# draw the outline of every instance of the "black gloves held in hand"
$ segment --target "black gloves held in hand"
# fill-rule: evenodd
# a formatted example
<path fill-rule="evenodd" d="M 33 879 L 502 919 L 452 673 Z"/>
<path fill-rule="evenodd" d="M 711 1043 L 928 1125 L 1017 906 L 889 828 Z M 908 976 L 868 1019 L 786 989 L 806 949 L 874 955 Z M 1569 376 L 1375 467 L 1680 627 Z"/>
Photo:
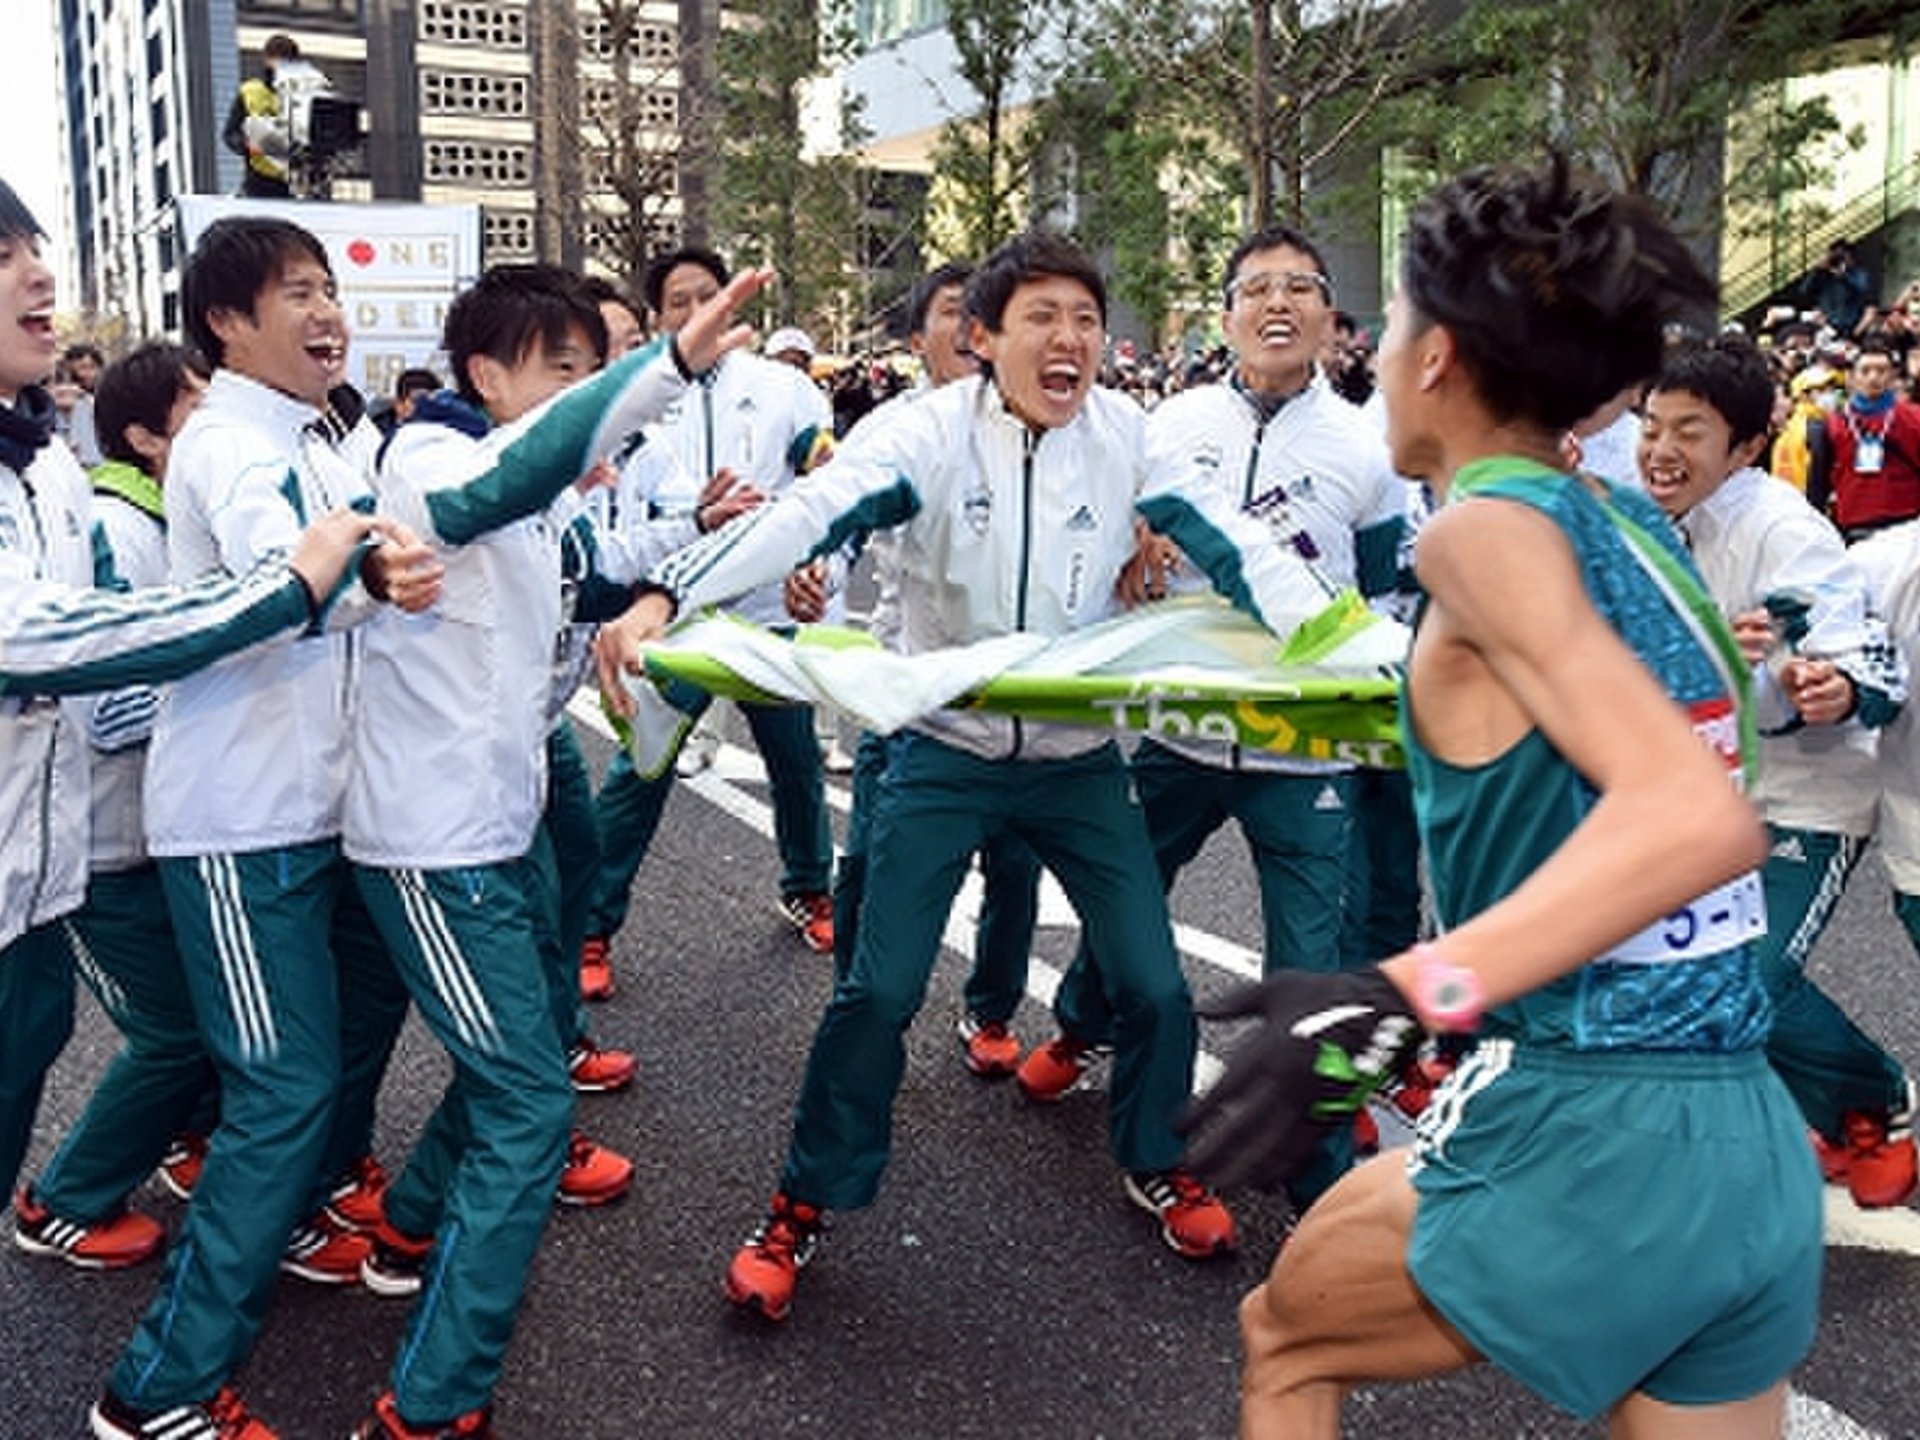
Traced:
<path fill-rule="evenodd" d="M 1196 1011 L 1205 1019 L 1257 1018 L 1261 1023 L 1234 1048 L 1221 1079 L 1190 1108 L 1181 1128 L 1191 1137 L 1187 1163 L 1215 1186 L 1277 1186 L 1302 1169 L 1332 1127 L 1348 1124 L 1371 1096 L 1397 1073 L 1422 1039 L 1422 1030 L 1407 998 L 1379 969 L 1337 973 L 1281 971 L 1256 984 L 1244 985 Z"/>

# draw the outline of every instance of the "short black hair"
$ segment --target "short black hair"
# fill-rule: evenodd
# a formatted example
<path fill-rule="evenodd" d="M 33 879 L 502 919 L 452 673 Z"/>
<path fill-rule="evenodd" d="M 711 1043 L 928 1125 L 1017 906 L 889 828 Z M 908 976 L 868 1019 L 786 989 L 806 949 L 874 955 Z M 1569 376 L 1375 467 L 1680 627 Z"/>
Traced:
<path fill-rule="evenodd" d="M 211 314 L 223 310 L 254 318 L 257 301 L 268 286 L 279 279 L 289 263 L 303 258 L 315 261 L 331 276 L 332 268 L 323 244 L 309 231 L 287 220 L 252 216 L 230 216 L 215 221 L 200 235 L 182 276 L 182 325 L 190 341 L 216 367 L 225 363 L 224 344 L 211 328 Z"/>
<path fill-rule="evenodd" d="M 1061 277 L 1082 283 L 1093 295 L 1103 323 L 1108 312 L 1105 282 L 1090 254 L 1058 232 L 1036 229 L 1024 233 L 1004 243 L 983 261 L 968 284 L 967 305 L 969 316 L 980 321 L 989 332 L 1000 332 L 1011 297 L 1021 285 L 1040 278 Z"/>
<path fill-rule="evenodd" d="M 683 245 L 673 250 L 662 253 L 649 262 L 642 279 L 642 296 L 649 310 L 657 315 L 660 311 L 667 277 L 672 270 L 683 264 L 698 265 L 712 275 L 717 284 L 724 287 L 731 277 L 728 267 L 718 253 L 705 247 L 694 245 Z"/>
<path fill-rule="evenodd" d="M 0 238 L 43 238 L 46 232 L 14 189 L 4 180 L 0 178 Z"/>
<path fill-rule="evenodd" d="M 585 332 L 599 359 L 604 363 L 608 341 L 604 319 L 575 272 L 542 262 L 493 265 L 449 307 L 443 338 L 457 390 L 469 402 L 479 406 L 483 401 L 469 374 L 469 360 L 482 354 L 508 366 L 517 365 L 537 345 L 552 351 L 566 343 L 575 327 Z"/>
<path fill-rule="evenodd" d="M 149 461 L 134 448 L 126 433 L 136 423 L 158 436 L 166 436 L 170 412 L 185 387 L 188 373 L 206 378 L 206 362 L 194 351 L 166 340 L 145 343 L 103 370 L 94 397 L 94 418 L 101 451 L 107 456 L 148 472 Z"/>
<path fill-rule="evenodd" d="M 585 274 L 580 276 L 580 282 L 586 294 L 597 305 L 609 303 L 618 304 L 633 314 L 636 320 L 644 322 L 645 318 L 641 302 L 637 301 L 629 292 L 601 275 Z"/>
<path fill-rule="evenodd" d="M 1708 339 L 1692 338 L 1669 348 L 1650 393 L 1687 393 L 1706 401 L 1728 424 L 1734 446 L 1769 433 L 1775 397 L 1774 380 L 1765 355 L 1748 337 L 1728 332 Z"/>
<path fill-rule="evenodd" d="M 67 346 L 61 358 L 69 363 L 82 358 L 91 358 L 96 365 L 105 365 L 105 355 L 98 345 L 85 341 L 79 341 Z"/>
<path fill-rule="evenodd" d="M 1414 210 L 1407 235 L 1401 287 L 1418 323 L 1445 325 L 1484 404 L 1497 420 L 1521 420 L 1558 433 L 1622 390 L 1657 373 L 1668 325 L 1679 320 L 1711 324 L 1717 289 L 1663 218 L 1644 199 L 1616 194 L 1596 182 L 1575 178 L 1564 157 L 1556 154 L 1540 168 L 1479 167 L 1440 187 Z"/>
<path fill-rule="evenodd" d="M 421 367 L 411 367 L 401 371 L 395 381 L 393 393 L 396 399 L 415 393 L 431 393 L 441 388 L 440 378 L 433 370 Z"/>
<path fill-rule="evenodd" d="M 915 285 L 910 296 L 907 314 L 907 335 L 924 334 L 932 304 L 942 290 L 957 286 L 965 288 L 974 274 L 974 267 L 969 263 L 961 261 L 947 261 L 924 275 Z"/>
<path fill-rule="evenodd" d="M 1231 287 L 1242 264 L 1250 255 L 1285 246 L 1306 255 L 1321 276 L 1330 282 L 1324 260 L 1317 246 L 1301 231 L 1288 225 L 1273 225 L 1248 234 L 1235 247 L 1228 257 L 1221 279 L 1221 291 L 1224 304 L 1232 305 Z"/>
<path fill-rule="evenodd" d="M 301 52 L 296 41 L 290 36 L 283 33 L 276 33 L 268 38 L 263 47 L 262 56 L 268 59 L 285 59 L 298 58 Z"/>

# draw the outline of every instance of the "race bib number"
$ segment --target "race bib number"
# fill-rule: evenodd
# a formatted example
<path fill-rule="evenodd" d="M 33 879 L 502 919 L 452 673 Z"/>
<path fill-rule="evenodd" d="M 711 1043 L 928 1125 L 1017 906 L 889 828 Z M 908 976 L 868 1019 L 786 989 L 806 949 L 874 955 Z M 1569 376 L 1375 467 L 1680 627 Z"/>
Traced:
<path fill-rule="evenodd" d="M 1765 934 L 1766 925 L 1764 898 L 1758 872 L 1749 872 L 1701 896 L 1617 946 L 1607 958 L 1623 963 L 1644 964 L 1669 963 L 1717 954 Z M 1733 701 L 1725 696 L 1689 705 L 1689 718 L 1696 733 L 1722 762 L 1737 785 L 1742 777 L 1738 715 Z"/>

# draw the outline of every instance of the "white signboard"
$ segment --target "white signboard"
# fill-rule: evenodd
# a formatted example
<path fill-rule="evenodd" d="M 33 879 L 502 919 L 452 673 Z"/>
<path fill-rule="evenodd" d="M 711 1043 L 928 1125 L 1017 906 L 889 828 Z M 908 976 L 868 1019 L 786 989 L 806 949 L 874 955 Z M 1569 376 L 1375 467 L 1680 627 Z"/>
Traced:
<path fill-rule="evenodd" d="M 390 394 L 398 374 L 408 367 L 428 366 L 447 378 L 439 343 L 446 311 L 455 296 L 479 277 L 481 217 L 477 204 L 352 203 L 266 200 L 227 196 L 182 196 L 177 203 L 182 246 L 189 252 L 202 231 L 215 220 L 232 215 L 254 215 L 288 219 L 316 236 L 327 250 L 350 332 L 348 379 L 370 400 Z"/>

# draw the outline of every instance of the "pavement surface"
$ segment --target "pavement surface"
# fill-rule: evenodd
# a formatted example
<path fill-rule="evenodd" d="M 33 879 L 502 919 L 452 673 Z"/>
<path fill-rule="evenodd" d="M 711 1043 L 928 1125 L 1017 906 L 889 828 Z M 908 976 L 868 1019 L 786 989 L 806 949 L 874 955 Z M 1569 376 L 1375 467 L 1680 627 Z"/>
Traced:
<path fill-rule="evenodd" d="M 627 1095 L 581 1099 L 579 1122 L 638 1163 L 635 1193 L 606 1210 L 555 1212 L 498 1394 L 498 1428 L 510 1440 L 696 1440 L 706 1437 L 831 1437 L 835 1440 L 1223 1440 L 1235 1433 L 1238 1297 L 1265 1272 L 1288 1218 L 1277 1199 L 1233 1195 L 1244 1238 L 1239 1255 L 1199 1265 L 1176 1257 L 1124 1195 L 1105 1150 L 1105 1099 L 1096 1089 L 1040 1109 L 962 1070 L 953 1031 L 964 964 L 950 955 L 909 1038 L 908 1072 L 896 1115 L 894 1160 L 876 1205 L 837 1217 L 784 1325 L 736 1313 L 719 1291 L 725 1261 L 772 1191 L 805 1051 L 829 988 L 829 961 L 807 953 L 773 908 L 777 874 L 764 786 L 751 751 L 725 747 L 714 770 L 677 788 L 615 952 L 619 991 L 594 1013 L 598 1039 L 639 1053 L 641 1078 Z M 1920 1215 L 1908 1209 L 1862 1217 L 1832 1191 L 1822 1333 L 1795 1381 L 1795 1440 L 1920 1437 L 1912 1337 L 1920 1327 Z M 67 1440 L 86 1435 L 85 1411 L 151 1291 L 157 1267 L 103 1277 L 0 1250 L 0 1440 Z M 241 1388 L 286 1440 L 339 1440 L 384 1384 L 408 1304 L 286 1280 Z M 1815 961 L 1823 981 L 1894 1051 L 1920 1064 L 1920 965 L 1891 916 L 1886 883 L 1870 855 Z M 1598 1437 L 1486 1367 L 1444 1380 L 1359 1391 L 1347 1406 L 1350 1437 Z M 1243 845 L 1228 831 L 1182 876 L 1173 900 L 1191 980 L 1203 994 L 1257 969 L 1258 900 Z M 447 1078 L 432 1039 L 411 1025 L 383 1098 L 380 1154 L 397 1164 Z M 79 1031 L 52 1078 L 29 1175 L 78 1109 L 116 1040 L 84 992 Z M 1073 950 L 1072 912 L 1052 896 L 1036 941 L 1032 988 L 1043 997 Z M 1052 1033 L 1038 997 L 1015 1021 L 1029 1043 Z M 151 1186 L 136 1201 L 174 1228 L 182 1209 Z M 964 946 L 972 917 L 968 892 L 948 936 Z M 609 748 L 582 730 L 597 765 Z"/>

